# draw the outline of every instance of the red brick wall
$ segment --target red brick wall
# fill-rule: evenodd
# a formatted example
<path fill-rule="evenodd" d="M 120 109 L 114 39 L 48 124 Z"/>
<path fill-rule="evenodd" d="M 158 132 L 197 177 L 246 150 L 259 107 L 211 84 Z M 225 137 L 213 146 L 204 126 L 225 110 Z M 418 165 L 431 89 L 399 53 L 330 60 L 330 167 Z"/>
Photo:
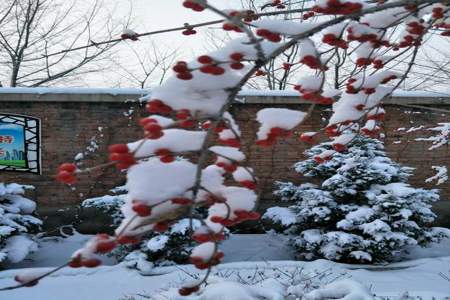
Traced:
<path fill-rule="evenodd" d="M 42 129 L 42 175 L 37 175 L 18 173 L 2 173 L 0 181 L 33 184 L 36 188 L 33 197 L 37 200 L 41 213 L 57 219 L 56 223 L 64 223 L 69 221 L 69 214 L 58 213 L 59 209 L 72 207 L 87 197 L 102 195 L 108 192 L 110 188 L 123 183 L 124 178 L 112 169 L 98 172 L 80 181 L 75 191 L 55 182 L 52 177 L 56 168 L 61 162 L 72 161 L 76 154 L 85 150 L 93 136 L 97 137 L 100 149 L 85 161 L 86 165 L 98 164 L 106 161 L 104 154 L 106 145 L 130 141 L 139 137 L 140 129 L 135 125 L 140 113 L 139 105 L 122 101 L 86 102 L 75 101 L 59 102 L 54 99 L 50 101 L 7 101 L 7 96 L 1 96 L 0 101 L 2 113 L 18 113 L 40 118 Z M 417 169 L 410 182 L 415 186 L 433 188 L 433 185 L 425 184 L 424 180 L 433 175 L 431 165 L 445 165 L 450 167 L 450 154 L 448 145 L 432 151 L 428 151 L 429 143 L 413 141 L 415 137 L 424 135 L 424 130 L 408 134 L 395 130 L 400 127 L 432 126 L 438 122 L 449 121 L 448 115 L 417 109 L 404 108 L 393 105 L 387 105 L 387 119 L 384 125 L 387 151 L 394 160 Z M 271 149 L 257 147 L 251 142 L 246 144 L 244 149 L 250 159 L 250 165 L 255 169 L 264 189 L 262 205 L 262 209 L 273 204 L 276 200 L 272 195 L 273 181 L 280 180 L 301 183 L 307 180 L 291 169 L 294 163 L 305 158 L 302 154 L 307 145 L 293 139 L 289 139 L 281 142 Z M 262 104 L 240 104 L 233 107 L 233 112 L 241 126 L 245 136 L 250 140 L 258 127 L 254 119 L 257 110 L 266 107 Z M 435 206 L 440 215 L 440 224 L 450 226 L 450 183 L 440 185 L 442 201 Z M 302 131 L 314 131 L 324 125 L 324 118 L 330 113 L 318 108 L 300 129 Z M 308 109 L 306 104 L 272 105 L 303 110 Z M 124 115 L 132 107 L 135 111 L 131 118 Z M 394 145 L 393 141 L 402 141 Z M 99 126 L 104 129 L 99 133 Z"/>

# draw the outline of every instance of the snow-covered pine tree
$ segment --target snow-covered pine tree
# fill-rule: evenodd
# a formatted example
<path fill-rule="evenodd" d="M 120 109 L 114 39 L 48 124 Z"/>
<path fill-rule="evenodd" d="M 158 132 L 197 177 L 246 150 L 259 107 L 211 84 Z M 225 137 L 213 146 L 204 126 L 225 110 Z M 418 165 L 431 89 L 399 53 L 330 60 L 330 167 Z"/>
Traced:
<path fill-rule="evenodd" d="M 321 181 L 321 185 L 305 184 L 298 186 L 291 183 L 278 182 L 275 194 L 288 201 L 295 201 L 295 204 L 287 208 L 275 207 L 268 210 L 264 217 L 272 220 L 286 227 L 285 233 L 290 236 L 290 241 L 298 252 L 299 257 L 305 259 L 324 258 L 336 261 L 356 263 L 379 263 L 398 260 L 409 245 L 425 245 L 432 241 L 438 241 L 443 234 L 429 226 L 436 216 L 430 209 L 432 202 L 439 200 L 438 191 L 414 188 L 407 184 L 408 177 L 412 175 L 412 168 L 402 167 L 387 157 L 383 145 L 380 141 L 359 135 L 349 144 L 347 150 L 334 155 L 324 162 L 317 155 L 333 148 L 330 143 L 319 144 L 306 152 L 308 159 L 295 165 L 295 170 L 309 177 L 313 177 Z"/>
<path fill-rule="evenodd" d="M 14 263 L 22 261 L 29 253 L 37 250 L 38 245 L 32 238 L 32 234 L 37 233 L 42 225 L 42 221 L 33 215 L 36 208 L 35 202 L 24 197 L 25 191 L 34 187 L 21 185 L 14 183 L 8 184 L 0 183 L 0 264 L 8 261 Z"/>
<path fill-rule="evenodd" d="M 171 226 L 168 230 L 163 233 L 152 232 L 148 233 L 135 244 L 131 244 L 123 245 L 115 249 L 111 254 L 119 260 L 124 262 L 128 267 L 136 269 L 144 273 L 149 272 L 155 266 L 187 263 L 189 258 L 190 252 L 194 245 L 192 241 L 190 233 L 191 225 L 189 219 L 181 219 Z M 110 214 L 114 220 L 111 226 L 114 230 L 119 225 L 123 218 L 121 208 L 127 196 L 125 187 L 119 187 L 112 190 L 114 195 L 107 195 L 85 200 L 82 204 L 83 207 L 94 207 Z M 201 226 L 199 221 L 193 220 L 192 224 L 193 230 Z"/>

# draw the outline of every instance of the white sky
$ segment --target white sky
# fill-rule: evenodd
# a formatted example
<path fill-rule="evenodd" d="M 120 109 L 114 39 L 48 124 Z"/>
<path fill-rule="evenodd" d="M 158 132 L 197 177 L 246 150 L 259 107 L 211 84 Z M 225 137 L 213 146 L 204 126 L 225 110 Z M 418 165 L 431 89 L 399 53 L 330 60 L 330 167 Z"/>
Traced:
<path fill-rule="evenodd" d="M 187 9 L 182 6 L 182 0 L 116 0 L 116 2 L 125 14 L 132 3 L 132 14 L 135 26 L 133 29 L 137 32 L 144 32 L 182 26 L 185 23 L 193 24 L 221 18 L 213 13 L 206 11 L 200 13 Z M 162 34 L 151 37 L 166 44 L 179 46 L 183 46 L 184 49 L 189 48 L 199 49 L 205 38 L 200 35 L 185 37 L 180 32 L 174 33 Z M 218 5 L 221 8 L 229 8 L 241 5 L 239 0 L 213 0 L 209 2 L 214 5 Z M 143 38 L 143 42 L 149 38 Z"/>

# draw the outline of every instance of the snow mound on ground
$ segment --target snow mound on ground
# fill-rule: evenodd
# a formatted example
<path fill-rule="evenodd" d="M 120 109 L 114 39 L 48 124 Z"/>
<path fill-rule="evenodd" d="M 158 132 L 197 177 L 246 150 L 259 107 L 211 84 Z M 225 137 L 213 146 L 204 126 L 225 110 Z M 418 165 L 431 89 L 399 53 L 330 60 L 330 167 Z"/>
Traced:
<path fill-rule="evenodd" d="M 361 284 L 353 280 L 346 279 L 331 283 L 323 287 L 309 293 L 305 297 L 306 300 L 322 300 L 331 299 L 354 300 L 373 300 L 375 299 L 367 288 Z"/>

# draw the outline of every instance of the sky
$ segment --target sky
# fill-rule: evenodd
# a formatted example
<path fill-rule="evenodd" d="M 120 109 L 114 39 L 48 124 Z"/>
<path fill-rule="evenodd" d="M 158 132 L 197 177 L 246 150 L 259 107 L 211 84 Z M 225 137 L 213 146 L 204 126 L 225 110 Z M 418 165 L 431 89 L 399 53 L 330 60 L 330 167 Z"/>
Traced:
<path fill-rule="evenodd" d="M 184 22 L 192 24 L 219 19 L 221 18 L 209 11 L 204 11 L 200 13 L 184 8 L 181 0 L 115 0 L 120 10 L 126 13 L 129 11 L 131 1 L 132 13 L 132 17 L 135 27 L 131 28 L 137 32 L 144 32 L 183 26 Z M 175 33 L 166 33 L 151 37 L 151 38 L 173 46 L 183 47 L 183 50 L 200 50 L 203 46 L 203 37 L 200 35 L 186 37 L 179 32 Z M 221 8 L 230 8 L 240 6 L 240 0 L 214 0 L 209 2 Z M 149 39 L 144 37 L 142 41 Z"/>

